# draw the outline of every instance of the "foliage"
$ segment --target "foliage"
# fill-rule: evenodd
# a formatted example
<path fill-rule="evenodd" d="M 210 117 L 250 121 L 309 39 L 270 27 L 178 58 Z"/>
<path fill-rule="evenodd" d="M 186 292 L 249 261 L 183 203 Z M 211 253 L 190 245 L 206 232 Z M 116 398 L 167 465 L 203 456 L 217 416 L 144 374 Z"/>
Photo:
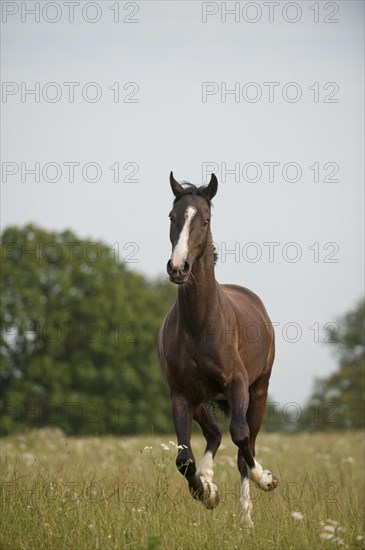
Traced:
<path fill-rule="evenodd" d="M 71 434 L 102 433 L 134 433 L 142 431 L 171 431 L 169 399 L 167 389 L 161 378 L 157 364 L 155 350 L 156 338 L 160 324 L 174 298 L 175 290 L 169 282 L 152 282 L 128 269 L 126 264 L 115 257 L 115 250 L 100 242 L 92 242 L 78 239 L 70 230 L 59 233 L 45 231 L 31 224 L 23 228 L 10 227 L 4 231 L 1 241 L 2 265 L 1 284 L 3 291 L 1 314 L 2 333 L 1 338 L 0 403 L 3 433 L 11 433 L 32 426 L 56 425 Z"/>
<path fill-rule="evenodd" d="M 338 321 L 339 330 L 335 332 L 333 330 L 327 331 L 335 346 L 339 362 L 338 369 L 328 377 L 316 380 L 315 387 L 304 414 L 308 429 L 315 430 L 336 430 L 350 428 L 364 428 L 364 420 L 365 383 L 364 376 L 365 355 L 364 338 L 365 332 L 364 311 L 365 301 L 361 300 L 354 309 L 348 312 L 343 318 Z"/>
<path fill-rule="evenodd" d="M 27 428 L 51 425 L 62 428 L 67 434 L 170 432 L 172 427 L 168 390 L 157 367 L 155 344 L 159 326 L 176 295 L 176 288 L 166 281 L 151 281 L 131 270 L 116 254 L 115 248 L 102 243 L 78 239 L 71 231 L 49 232 L 33 225 L 22 228 L 10 227 L 4 231 L 1 240 L 2 269 L 1 339 L 0 398 L 1 432 L 7 434 L 23 431 Z M 337 351 L 340 366 L 331 376 L 316 381 L 313 394 L 304 411 L 289 406 L 284 410 L 269 396 L 263 426 L 266 431 L 332 430 L 363 427 L 364 379 L 364 301 L 338 321 L 341 330 L 327 334 Z M 226 430 L 228 426 L 220 412 L 211 407 L 211 412 Z"/>

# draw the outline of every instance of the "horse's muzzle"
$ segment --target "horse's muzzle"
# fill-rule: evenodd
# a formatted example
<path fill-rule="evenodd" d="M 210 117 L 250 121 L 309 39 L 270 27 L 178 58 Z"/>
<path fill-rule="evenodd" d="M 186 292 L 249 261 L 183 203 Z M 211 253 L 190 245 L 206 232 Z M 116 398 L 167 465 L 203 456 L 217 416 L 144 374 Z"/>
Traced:
<path fill-rule="evenodd" d="M 179 266 L 174 266 L 170 258 L 167 264 L 167 272 L 169 276 L 170 281 L 176 284 L 182 284 L 186 283 L 189 277 L 190 273 L 190 265 L 186 260 L 183 265 Z"/>

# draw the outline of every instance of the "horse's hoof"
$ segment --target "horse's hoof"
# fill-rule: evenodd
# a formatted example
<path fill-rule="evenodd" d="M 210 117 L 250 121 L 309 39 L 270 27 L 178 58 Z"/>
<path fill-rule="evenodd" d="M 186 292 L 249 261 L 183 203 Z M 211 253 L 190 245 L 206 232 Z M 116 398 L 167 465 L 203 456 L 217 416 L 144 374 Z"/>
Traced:
<path fill-rule="evenodd" d="M 254 523 L 251 518 L 251 517 L 244 514 L 241 514 L 240 518 L 240 522 L 243 527 L 246 531 L 247 533 L 252 534 L 253 534 L 254 527 Z"/>
<path fill-rule="evenodd" d="M 277 477 L 274 475 L 273 474 L 271 483 L 268 488 L 269 491 L 274 490 L 277 486 L 279 482 Z"/>
<path fill-rule="evenodd" d="M 253 469 L 251 472 L 251 478 L 254 482 L 256 486 L 265 491 L 270 491 L 276 488 L 278 484 L 278 479 L 271 471 L 267 470 L 262 470 L 255 474 Z"/>
<path fill-rule="evenodd" d="M 204 485 L 204 490 L 203 497 L 202 499 L 203 503 L 207 509 L 213 509 L 217 507 L 220 501 L 220 499 L 218 491 L 218 487 L 214 484 L 209 482 L 205 482 Z"/>

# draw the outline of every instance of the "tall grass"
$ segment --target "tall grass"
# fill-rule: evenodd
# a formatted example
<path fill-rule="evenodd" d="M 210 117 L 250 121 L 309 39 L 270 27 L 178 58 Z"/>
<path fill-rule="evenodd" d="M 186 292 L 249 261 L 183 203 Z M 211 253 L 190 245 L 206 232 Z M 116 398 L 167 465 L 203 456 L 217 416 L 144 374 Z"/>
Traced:
<path fill-rule="evenodd" d="M 252 486 L 254 530 L 251 534 L 240 525 L 237 505 L 240 490 L 239 475 L 236 466 L 236 449 L 226 435 L 216 457 L 214 482 L 219 486 L 221 503 L 214 511 L 206 510 L 201 503 L 192 499 L 185 480 L 176 470 L 174 463 L 178 448 L 166 438 L 142 436 L 132 438 L 100 437 L 66 438 L 60 430 L 45 429 L 26 434 L 1 439 L 1 524 L 0 547 L 6 549 L 143 549 L 232 549 L 237 548 L 262 549 L 363 548 L 363 437 L 361 433 L 279 435 L 275 434 L 259 434 L 257 455 L 263 466 L 278 474 L 281 484 L 272 493 L 264 493 Z M 198 462 L 204 452 L 204 439 L 196 434 L 191 442 Z"/>

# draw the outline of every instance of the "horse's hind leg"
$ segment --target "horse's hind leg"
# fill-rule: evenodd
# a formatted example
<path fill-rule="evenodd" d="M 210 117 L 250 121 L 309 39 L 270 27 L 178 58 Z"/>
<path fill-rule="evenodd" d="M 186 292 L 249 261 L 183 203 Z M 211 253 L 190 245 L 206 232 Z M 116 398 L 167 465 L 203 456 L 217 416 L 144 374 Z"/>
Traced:
<path fill-rule="evenodd" d="M 251 516 L 253 505 L 250 496 L 250 484 L 248 474 L 248 468 L 242 453 L 240 449 L 238 451 L 237 465 L 241 475 L 241 491 L 239 503 L 240 513 L 240 518 L 245 527 L 251 529 L 254 525 Z"/>
<path fill-rule="evenodd" d="M 204 436 L 207 442 L 205 452 L 203 458 L 200 463 L 197 471 L 197 475 L 201 480 L 203 484 L 204 492 L 202 500 L 205 505 L 208 509 L 214 509 L 219 503 L 218 487 L 213 482 L 213 461 L 221 441 L 222 434 L 220 429 L 209 413 L 204 404 L 200 404 L 197 408 L 194 414 L 194 418 L 200 425 Z"/>
<path fill-rule="evenodd" d="M 232 413 L 231 418 L 230 431 L 232 440 L 240 450 L 244 460 L 248 466 L 251 479 L 262 489 L 267 491 L 274 489 L 277 485 L 277 478 L 268 470 L 264 470 L 260 464 L 255 459 L 253 455 L 251 441 L 250 427 L 247 419 L 247 415 L 250 399 L 247 381 L 242 377 L 234 379 L 231 383 L 229 389 L 229 395 L 228 395 Z M 255 404 L 251 403 L 251 410 L 250 414 L 251 418 L 256 414 Z M 256 437 L 259 426 L 258 423 L 254 425 L 253 442 Z"/>
<path fill-rule="evenodd" d="M 264 414 L 269 382 L 269 374 L 265 373 L 258 378 L 249 388 L 249 403 L 246 416 L 250 431 L 250 439 L 249 444 L 252 455 L 255 456 L 255 446 L 256 438 L 261 426 Z M 250 476 L 257 486 L 264 490 L 272 490 L 277 486 L 278 482 L 277 478 L 268 470 L 263 469 L 259 462 L 254 459 L 255 467 L 250 469 Z"/>
<path fill-rule="evenodd" d="M 267 395 L 268 392 L 269 376 L 265 375 L 261 375 L 249 388 L 249 403 L 246 415 L 250 430 L 250 448 L 253 456 L 255 456 L 255 446 L 256 438 L 261 426 L 264 415 Z"/>

